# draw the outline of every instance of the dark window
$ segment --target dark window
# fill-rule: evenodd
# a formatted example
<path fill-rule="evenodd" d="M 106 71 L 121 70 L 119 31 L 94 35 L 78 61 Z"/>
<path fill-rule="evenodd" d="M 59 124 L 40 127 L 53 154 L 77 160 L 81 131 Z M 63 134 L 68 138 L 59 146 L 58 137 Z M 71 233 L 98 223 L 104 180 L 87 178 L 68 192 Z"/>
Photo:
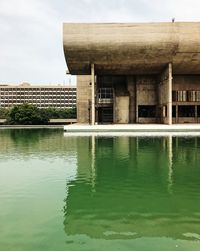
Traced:
<path fill-rule="evenodd" d="M 200 106 L 197 106 L 197 116 L 200 117 Z"/>
<path fill-rule="evenodd" d="M 178 116 L 181 117 L 195 117 L 195 106 L 178 106 Z"/>
<path fill-rule="evenodd" d="M 152 118 L 156 117 L 156 106 L 140 105 L 138 107 L 138 116 L 141 117 L 147 117 Z"/>
<path fill-rule="evenodd" d="M 175 102 L 177 101 L 177 91 L 172 91 L 172 101 Z"/>
<path fill-rule="evenodd" d="M 172 106 L 172 117 L 175 118 L 176 116 L 176 106 Z"/>

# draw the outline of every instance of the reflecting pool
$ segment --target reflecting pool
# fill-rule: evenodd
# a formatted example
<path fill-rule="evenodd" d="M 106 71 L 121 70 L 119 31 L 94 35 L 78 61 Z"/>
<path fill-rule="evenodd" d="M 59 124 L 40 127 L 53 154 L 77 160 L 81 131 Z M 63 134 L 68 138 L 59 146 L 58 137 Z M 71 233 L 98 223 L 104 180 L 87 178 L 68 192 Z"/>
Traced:
<path fill-rule="evenodd" d="M 200 250 L 200 137 L 148 137 L 114 136 L 110 137 L 96 136 L 64 136 L 63 130 L 49 129 L 7 129 L 0 131 L 0 250 L 5 251 L 70 250 L 92 251 L 99 250 L 139 250 L 143 251 Z"/>

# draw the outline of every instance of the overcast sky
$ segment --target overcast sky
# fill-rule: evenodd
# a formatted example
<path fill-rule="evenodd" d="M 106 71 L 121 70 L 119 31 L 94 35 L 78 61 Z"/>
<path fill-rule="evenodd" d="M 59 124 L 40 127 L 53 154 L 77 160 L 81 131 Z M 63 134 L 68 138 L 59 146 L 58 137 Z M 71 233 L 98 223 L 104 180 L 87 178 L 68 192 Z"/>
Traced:
<path fill-rule="evenodd" d="M 171 21 L 172 17 L 176 17 L 176 21 L 200 21 L 200 0 L 0 0 L 0 83 L 15 83 L 28 82 L 37 84 L 42 83 L 63 83 L 67 84 L 70 79 L 66 75 L 66 65 L 63 52 L 62 37 L 62 22 L 141 22 L 164 21 Z M 74 77 L 71 82 L 75 82 Z"/>

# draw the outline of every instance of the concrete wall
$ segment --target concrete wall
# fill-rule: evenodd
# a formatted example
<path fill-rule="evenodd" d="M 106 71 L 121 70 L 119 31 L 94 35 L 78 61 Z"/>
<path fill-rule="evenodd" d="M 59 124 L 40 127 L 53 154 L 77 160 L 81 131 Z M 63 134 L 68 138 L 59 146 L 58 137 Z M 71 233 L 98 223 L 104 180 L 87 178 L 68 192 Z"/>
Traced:
<path fill-rule="evenodd" d="M 137 83 L 137 105 L 156 105 L 157 103 L 157 80 L 156 76 L 137 76 L 136 85 Z"/>
<path fill-rule="evenodd" d="M 91 84 L 90 86 L 91 80 L 91 76 L 89 75 L 80 75 L 78 76 L 77 77 L 77 119 L 78 123 L 89 123 L 91 118 Z"/>
<path fill-rule="evenodd" d="M 170 124 L 172 123 L 171 119 L 172 119 L 172 79 L 172 73 L 171 64 L 169 64 L 163 71 L 160 75 L 159 77 L 158 92 L 158 102 L 160 109 L 160 115 L 161 121 L 159 122 L 166 124 Z"/>
<path fill-rule="evenodd" d="M 136 122 L 139 123 L 155 123 L 157 122 L 157 118 L 146 118 L 138 117 L 138 106 L 141 105 L 157 105 L 158 100 L 157 95 L 157 76 L 137 76 L 136 79 Z"/>
<path fill-rule="evenodd" d="M 129 96 L 117 96 L 115 97 L 114 108 L 114 123 L 121 124 L 125 124 L 129 123 Z"/>
<path fill-rule="evenodd" d="M 173 78 L 173 90 L 200 90 L 200 75 L 174 75 Z"/>

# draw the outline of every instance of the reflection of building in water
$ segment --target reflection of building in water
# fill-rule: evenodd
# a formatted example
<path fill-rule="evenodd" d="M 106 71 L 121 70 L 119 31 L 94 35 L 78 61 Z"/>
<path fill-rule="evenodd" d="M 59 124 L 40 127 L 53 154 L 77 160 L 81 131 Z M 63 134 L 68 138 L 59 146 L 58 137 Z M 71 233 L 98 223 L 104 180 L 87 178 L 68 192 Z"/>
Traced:
<path fill-rule="evenodd" d="M 120 238 L 137 238 L 142 236 L 151 237 L 168 237 L 184 239 L 183 233 L 194 232 L 198 233 L 200 219 L 198 214 L 200 206 L 200 200 L 197 200 L 195 206 L 191 201 L 192 198 L 188 196 L 192 184 L 194 180 L 199 178 L 200 174 L 200 169 L 197 167 L 200 160 L 199 148 L 189 148 L 185 146 L 185 142 L 189 145 L 200 146 L 200 138 L 191 138 L 187 139 L 177 138 L 146 138 L 124 137 L 112 137 L 108 138 L 98 137 L 82 137 L 77 149 L 78 162 L 77 179 L 68 184 L 68 194 L 66 199 L 65 216 L 64 224 L 66 233 L 69 235 L 84 234 L 94 238 L 103 238 L 107 239 Z M 181 156 L 186 156 L 184 165 L 180 162 Z M 180 155 L 176 148 L 180 147 Z M 195 176 L 190 174 L 195 172 Z"/>

